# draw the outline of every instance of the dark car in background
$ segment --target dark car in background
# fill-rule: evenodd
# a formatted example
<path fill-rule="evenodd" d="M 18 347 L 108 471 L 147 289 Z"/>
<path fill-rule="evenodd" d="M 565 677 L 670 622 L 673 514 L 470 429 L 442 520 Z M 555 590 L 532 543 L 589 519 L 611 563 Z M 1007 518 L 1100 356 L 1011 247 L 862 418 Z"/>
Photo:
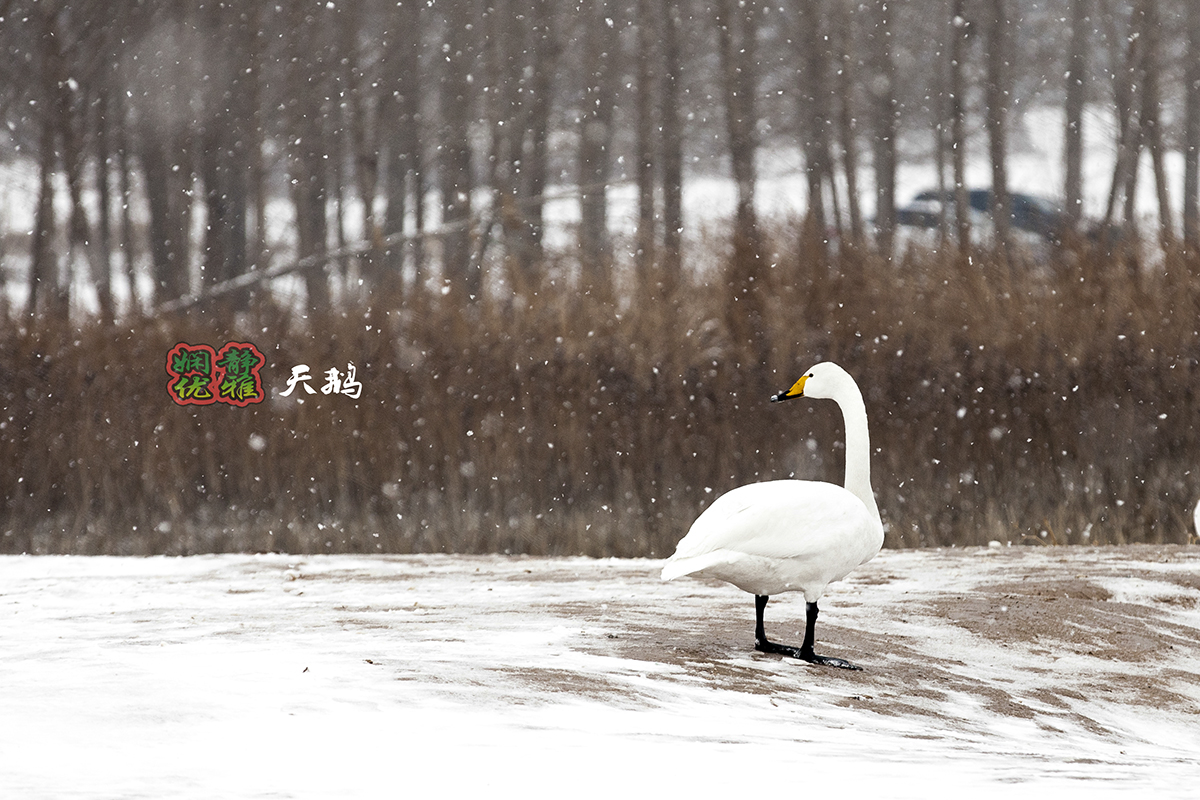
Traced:
<path fill-rule="evenodd" d="M 1072 223 L 1059 204 L 1050 199 L 1023 193 L 1010 193 L 1010 218 L 1013 229 L 1027 232 L 1049 243 L 1060 243 L 1065 234 L 1073 228 Z M 953 191 L 928 190 L 917 194 L 909 205 L 897 209 L 896 224 L 922 228 L 937 228 L 944 215 L 948 225 L 954 225 L 955 200 Z M 993 195 L 991 189 L 975 189 L 968 192 L 968 199 L 973 225 L 984 222 L 991 226 Z"/>

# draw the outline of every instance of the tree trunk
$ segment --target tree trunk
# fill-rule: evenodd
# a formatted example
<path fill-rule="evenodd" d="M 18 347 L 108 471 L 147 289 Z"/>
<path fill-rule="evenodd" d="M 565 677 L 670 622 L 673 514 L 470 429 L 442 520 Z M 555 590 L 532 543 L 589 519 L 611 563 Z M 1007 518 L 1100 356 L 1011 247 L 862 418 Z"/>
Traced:
<path fill-rule="evenodd" d="M 392 245 L 388 256 L 389 281 L 396 287 L 402 287 L 405 255 L 410 253 L 417 288 L 422 284 L 424 269 L 424 243 L 420 236 L 424 228 L 424 182 L 419 123 L 421 88 L 420 76 L 422 39 L 421 3 L 398 3 L 391 19 L 396 43 L 389 53 L 393 59 L 386 71 L 389 89 L 383 93 L 381 116 L 396 133 L 388 139 L 385 231 L 388 236 L 406 232 L 408 208 L 411 201 L 415 237 L 410 244 Z"/>
<path fill-rule="evenodd" d="M 102 271 L 97 243 L 93 236 L 91 222 L 84 199 L 84 173 L 88 152 L 83 142 L 83 130 L 86 126 L 87 102 L 82 98 L 76 99 L 77 90 L 70 89 L 67 81 L 61 81 L 60 86 L 59 110 L 60 114 L 59 125 L 70 205 L 68 224 L 69 268 L 66 277 L 67 283 L 73 283 L 74 265 L 81 261 L 97 292 L 101 319 L 107 322 L 114 320 L 115 314 L 111 289 L 111 276 Z"/>
<path fill-rule="evenodd" d="M 715 8 L 717 29 L 721 87 L 723 95 L 726 127 L 733 175 L 736 186 L 736 235 L 746 244 L 757 244 L 758 226 L 754 204 L 756 185 L 757 122 L 755 96 L 757 89 L 757 50 L 758 10 L 756 4 L 732 0 L 718 0 Z"/>
<path fill-rule="evenodd" d="M 1193 254 L 1200 252 L 1200 2 L 1187 2 L 1186 13 L 1185 104 L 1185 127 L 1184 140 L 1185 164 L 1183 218 L 1185 243 Z"/>
<path fill-rule="evenodd" d="M 664 73 L 662 87 L 661 115 L 662 133 L 661 178 L 663 190 L 663 250 L 662 271 L 665 295 L 670 295 L 679 284 L 682 262 L 682 236 L 684 225 L 682 201 L 683 171 L 683 140 L 680 110 L 680 86 L 682 79 L 681 37 L 682 17 L 678 0 L 668 0 L 665 7 L 663 26 Z"/>
<path fill-rule="evenodd" d="M 146 64 L 141 79 L 147 81 L 154 96 L 154 113 L 146 113 L 142 106 L 130 106 L 138 111 L 139 154 L 143 169 L 143 182 L 148 206 L 153 288 L 152 302 L 156 304 L 186 296 L 191 289 L 191 249 L 190 231 L 195 175 L 193 160 L 196 125 L 192 106 L 196 87 L 189 81 L 182 59 L 169 57 L 166 53 L 186 50 L 188 26 L 173 9 L 160 7 L 153 12 L 154 22 L 161 38 L 157 43 L 162 49 L 154 54 L 157 61 Z"/>
<path fill-rule="evenodd" d="M 78 83 L 70 78 L 67 54 L 61 49 L 68 38 L 65 31 L 57 29 L 54 17 L 46 17 L 46 29 L 52 34 L 45 39 L 45 58 L 43 65 L 48 104 L 53 110 L 49 116 L 57 130 L 62 149 L 60 159 L 64 167 L 70 205 L 67 221 L 68 253 L 66 274 L 61 276 L 59 285 L 62 292 L 61 307 L 69 310 L 69 298 L 73 288 L 77 263 L 82 260 L 88 275 L 98 289 L 102 316 L 110 321 L 114 316 L 110 287 L 103 276 L 99 275 L 91 227 L 83 197 L 83 174 L 88 152 L 84 146 L 82 132 L 86 125 L 87 101 L 79 96 L 82 90 Z"/>
<path fill-rule="evenodd" d="M 131 208 L 132 196 L 131 175 L 133 168 L 130 157 L 131 141 L 130 120 L 120 92 L 114 92 L 111 97 L 113 117 L 118 121 L 117 161 L 119 173 L 119 193 L 121 213 L 119 215 L 123 273 L 126 281 L 129 294 L 129 310 L 134 313 L 140 313 L 142 306 L 137 279 L 135 253 L 134 227 Z"/>
<path fill-rule="evenodd" d="M 1009 197 L 1007 167 L 1007 114 L 1009 42 L 1006 0 L 991 0 L 988 11 L 986 86 L 985 92 L 987 109 L 985 124 L 987 129 L 992 170 L 992 198 L 991 213 L 994 230 L 994 250 L 1004 263 L 1011 266 L 1011 203 Z"/>
<path fill-rule="evenodd" d="M 1160 240 L 1164 247 L 1170 247 L 1174 241 L 1174 226 L 1164 160 L 1164 144 L 1159 118 L 1161 72 L 1160 63 L 1160 20 L 1158 0 L 1143 0 L 1143 35 L 1146 40 L 1144 52 L 1142 110 L 1142 127 L 1151 159 L 1159 211 L 1159 226 Z"/>
<path fill-rule="evenodd" d="M 1112 181 L 1110 187 L 1103 222 L 1105 228 L 1116 218 L 1116 209 L 1136 178 L 1141 141 L 1137 107 L 1135 101 L 1137 88 L 1140 83 L 1139 67 L 1142 62 L 1141 52 L 1142 38 L 1136 35 L 1118 36 L 1116 23 L 1112 15 L 1106 14 L 1103 18 L 1108 22 L 1107 39 L 1114 44 L 1113 62 L 1119 64 L 1115 71 L 1113 83 L 1113 100 L 1118 123 L 1118 135 Z M 1126 203 L 1126 224 L 1132 226 L 1131 207 Z M 1121 40 L 1128 41 L 1123 53 L 1116 52 Z M 1137 26 L 1137 13 L 1130 21 L 1131 34 Z M 1129 234 L 1134 232 L 1131 226 Z"/>
<path fill-rule="evenodd" d="M 656 150 L 655 146 L 657 75 L 655 66 L 661 58 L 656 46 L 660 38 L 658 31 L 658 9 L 660 0 L 636 0 L 636 28 L 637 40 L 635 102 L 635 178 L 637 186 L 638 201 L 635 267 L 639 287 L 650 287 L 652 266 L 655 260 L 656 229 L 655 178 Z"/>
<path fill-rule="evenodd" d="M 892 258 L 895 223 L 897 154 L 896 132 L 895 69 L 892 40 L 892 18 L 894 7 L 904 0 L 894 0 L 877 6 L 875 29 L 870 37 L 874 61 L 874 80 L 872 84 L 874 111 L 874 168 L 876 184 L 876 222 L 878 249 L 886 258 Z"/>
<path fill-rule="evenodd" d="M 39 168 L 39 186 L 33 233 L 31 266 L 29 276 L 26 313 L 31 317 L 37 317 L 41 312 L 62 313 L 70 303 L 60 292 L 58 269 L 54 243 L 56 225 L 53 200 L 54 196 L 53 179 L 57 157 L 55 147 L 55 123 L 49 111 L 50 105 L 47 101 L 43 106 L 40 129 L 38 162 Z"/>
<path fill-rule="evenodd" d="M 363 26 L 363 6 L 357 3 L 348 3 L 339 15 L 340 31 L 339 53 L 342 72 L 341 78 L 348 137 L 354 172 L 354 180 L 363 216 L 360 237 L 366 242 L 367 250 L 360 258 L 361 272 L 368 286 L 378 288 L 384 286 L 386 268 L 383 254 L 382 229 L 375 213 L 375 200 L 379 185 L 380 165 L 380 142 L 379 105 L 376 91 L 364 71 L 365 55 L 359 51 L 358 38 Z"/>
<path fill-rule="evenodd" d="M 470 129 L 472 108 L 472 94 L 470 80 L 475 51 L 469 26 L 473 23 L 473 7 L 467 0 L 449 0 L 445 5 L 445 43 L 439 91 L 439 105 L 441 116 L 441 154 L 438 167 L 442 209 L 442 223 L 446 231 L 443 237 L 443 274 L 452 292 L 461 293 L 462 299 L 477 299 L 481 296 L 482 280 L 481 265 L 472 262 L 471 241 L 472 193 L 474 189 L 471 161 Z"/>
<path fill-rule="evenodd" d="M 209 286 L 219 284 L 233 276 L 230 266 L 230 255 L 232 172 L 232 142 L 238 137 L 230 131 L 235 124 L 230 105 L 233 98 L 236 73 L 233 60 L 236 56 L 232 33 L 222 16 L 222 10 L 214 5 L 203 10 L 201 24 L 215 52 L 202 92 L 203 112 L 198 134 L 201 147 L 198 155 L 206 216 L 203 261 L 203 282 Z"/>
<path fill-rule="evenodd" d="M 253 161 L 261 158 L 261 153 L 255 150 L 259 133 L 254 132 L 259 75 L 255 58 L 258 27 L 239 15 L 228 15 L 229 36 L 235 41 L 234 67 L 227 97 L 231 120 L 227 142 L 229 147 L 226 179 L 229 228 L 227 244 L 227 272 L 232 278 L 249 272 L 251 258 L 249 234 L 249 220 L 251 196 L 262 189 L 251 184 L 254 173 Z M 236 308 L 246 308 L 251 295 L 244 291 L 231 298 L 230 305 Z"/>
<path fill-rule="evenodd" d="M 549 139 L 555 74 L 561 49 L 555 22 L 555 10 L 557 6 L 554 0 L 532 0 L 534 27 L 532 95 L 529 101 L 529 137 L 526 175 L 528 183 L 526 194 L 530 199 L 526 213 L 528 220 L 528 256 L 533 263 L 540 265 L 544 259 L 544 198 L 549 182 Z"/>
<path fill-rule="evenodd" d="M 967 146 L 965 62 L 970 33 L 970 26 L 965 17 L 965 0 L 954 0 L 951 22 L 950 73 L 951 117 L 951 145 L 953 149 L 954 211 L 957 242 L 960 256 L 966 256 L 971 250 L 970 208 L 965 174 Z"/>
<path fill-rule="evenodd" d="M 97 226 L 96 255 L 99 280 L 97 290 L 100 298 L 101 318 L 104 323 L 111 323 L 115 318 L 115 307 L 112 290 L 112 200 L 111 171 L 110 111 L 112 104 L 106 89 L 101 89 L 96 100 L 95 140 L 96 160 L 96 184 L 98 213 Z"/>
<path fill-rule="evenodd" d="M 581 21 L 584 26 L 584 46 L 585 102 L 580 124 L 579 167 L 580 203 L 580 259 L 586 287 L 604 291 L 610 290 L 611 244 L 609 240 L 607 218 L 607 187 L 610 178 L 613 119 L 617 74 L 615 62 L 617 41 L 613 31 L 613 0 L 593 0 L 582 14 Z"/>
<path fill-rule="evenodd" d="M 815 253 L 823 265 L 827 260 L 826 236 L 827 220 L 824 198 L 824 187 L 830 180 L 828 133 L 828 112 L 827 53 L 823 42 L 828 41 L 820 23 L 826 12 L 820 0 L 798 0 L 797 29 L 795 38 L 801 69 L 797 77 L 800 83 L 798 111 L 799 130 L 804 150 L 808 205 L 802 237 L 804 253 Z"/>
<path fill-rule="evenodd" d="M 267 83 L 263 75 L 264 59 L 263 7 L 255 4 L 248 10 L 245 24 L 246 62 L 249 73 L 245 78 L 245 88 L 239 101 L 243 109 L 239 115 L 245 124 L 242 141 L 246 163 L 246 214 L 253 217 L 253 238 L 246 234 L 245 271 L 269 268 L 269 244 L 267 240 L 267 171 L 264 159 L 265 121 L 267 114 L 262 102 L 262 95 Z M 248 303 L 254 292 L 248 289 L 242 301 Z"/>
<path fill-rule="evenodd" d="M 225 245 L 228 226 L 227 197 L 221 176 L 226 167 L 220 163 L 221 147 L 218 117 L 201 137 L 203 147 L 199 155 L 201 166 L 200 175 L 204 188 L 204 198 L 207 218 L 204 239 L 204 263 L 203 282 L 210 286 L 218 284 L 230 277 L 227 271 L 228 259 Z"/>
<path fill-rule="evenodd" d="M 328 249 L 328 225 L 327 218 L 328 180 L 325 157 L 328 152 L 323 121 L 327 112 L 325 76 L 328 65 L 326 55 L 327 16 L 320 9 L 314 10 L 300 0 L 294 0 L 289 79 L 292 112 L 290 122 L 292 198 L 295 209 L 299 259 L 321 257 Z M 330 292 L 327 264 L 323 263 L 303 271 L 309 311 L 323 311 L 329 308 Z"/>
<path fill-rule="evenodd" d="M 757 117 L 755 97 L 757 90 L 757 40 L 760 11 L 758 3 L 735 0 L 718 0 L 715 7 L 721 86 L 732 169 L 737 191 L 732 263 L 728 277 L 729 290 L 726 317 L 731 337 L 749 360 L 760 368 L 768 366 L 770 350 L 766 334 L 765 307 L 768 287 L 755 206 L 757 134 Z M 765 369 L 756 369 L 754 375 L 765 376 Z M 754 389 L 765 391 L 761 384 Z"/>
<path fill-rule="evenodd" d="M 1082 169 L 1083 157 L 1083 117 L 1087 94 L 1086 90 L 1088 51 L 1088 38 L 1089 0 L 1071 0 L 1071 33 L 1069 46 L 1068 67 L 1065 79 L 1066 98 L 1065 105 L 1064 153 L 1065 169 L 1064 193 L 1065 211 L 1073 224 L 1078 225 L 1082 219 L 1083 177 Z"/>
<path fill-rule="evenodd" d="M 189 292 L 188 251 L 186 239 L 188 212 L 186 205 L 188 199 L 183 167 L 178 163 L 182 154 L 179 148 L 171 143 L 176 138 L 168 133 L 161 139 L 145 126 L 143 130 L 143 140 L 140 152 L 144 184 L 149 211 L 150 252 L 152 257 L 153 299 L 155 304 L 184 296 Z"/>
<path fill-rule="evenodd" d="M 857 125 L 852 101 L 855 85 L 856 74 L 853 68 L 857 62 L 853 55 L 853 25 L 845 0 L 834 0 L 833 20 L 834 32 L 840 60 L 837 83 L 838 120 L 839 142 L 842 154 L 842 167 L 845 177 L 850 240 L 858 247 L 864 240 L 864 229 L 859 195 L 858 176 L 859 161 L 858 156 Z"/>
<path fill-rule="evenodd" d="M 493 196 L 492 214 L 501 222 L 506 263 L 514 288 L 535 288 L 538 279 L 529 246 L 527 181 L 524 175 L 526 142 L 529 135 L 529 102 L 533 43 L 528 24 L 533 12 L 530 0 L 498 0 L 487 16 L 488 29 L 487 46 L 491 79 L 488 95 L 488 120 L 492 136 L 492 153 L 487 165 Z M 489 232 L 482 229 L 480 237 L 487 237 Z"/>

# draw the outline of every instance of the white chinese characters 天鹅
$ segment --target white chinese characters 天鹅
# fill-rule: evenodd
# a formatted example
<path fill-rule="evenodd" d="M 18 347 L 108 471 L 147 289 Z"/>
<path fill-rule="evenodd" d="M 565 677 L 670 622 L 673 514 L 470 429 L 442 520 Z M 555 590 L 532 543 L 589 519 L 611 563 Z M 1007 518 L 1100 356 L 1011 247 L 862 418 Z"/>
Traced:
<path fill-rule="evenodd" d="M 357 400 L 361 396 L 362 384 L 356 378 L 356 368 L 353 362 L 348 362 L 346 370 L 344 374 L 336 368 L 331 368 L 325 371 L 326 382 L 321 388 L 321 393 L 326 395 L 335 394 L 342 394 Z M 299 364 L 292 368 L 291 374 L 287 380 L 287 388 L 280 393 L 280 397 L 289 397 L 298 385 L 303 386 L 304 391 L 308 394 L 312 395 L 317 393 L 310 384 L 312 377 L 309 372 L 310 368 L 308 364 Z"/>

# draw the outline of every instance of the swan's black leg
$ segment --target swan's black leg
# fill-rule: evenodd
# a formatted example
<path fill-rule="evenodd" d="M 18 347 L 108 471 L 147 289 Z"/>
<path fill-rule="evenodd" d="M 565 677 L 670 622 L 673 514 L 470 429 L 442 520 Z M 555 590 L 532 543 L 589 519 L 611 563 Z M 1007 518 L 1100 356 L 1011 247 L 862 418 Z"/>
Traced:
<path fill-rule="evenodd" d="M 766 637 L 764 625 L 764 613 L 769 597 L 765 595 L 755 595 L 756 609 L 755 649 L 761 652 L 779 654 L 797 658 L 804 658 L 802 648 L 770 642 Z"/>
<path fill-rule="evenodd" d="M 764 595 L 756 595 L 756 612 L 755 649 L 761 652 L 779 654 L 803 660 L 815 664 L 852 670 L 860 670 L 860 667 L 842 659 L 818 655 L 814 652 L 815 634 L 815 625 L 819 610 L 815 601 L 807 604 L 806 629 L 804 641 L 800 648 L 771 642 L 766 637 L 764 623 L 764 613 L 769 597 Z"/>
<path fill-rule="evenodd" d="M 861 667 L 842 659 L 818 655 L 814 652 L 815 636 L 815 625 L 819 612 L 816 601 L 807 603 L 806 612 L 806 632 L 804 641 L 801 647 L 801 658 L 811 663 L 851 670 L 861 670 Z"/>

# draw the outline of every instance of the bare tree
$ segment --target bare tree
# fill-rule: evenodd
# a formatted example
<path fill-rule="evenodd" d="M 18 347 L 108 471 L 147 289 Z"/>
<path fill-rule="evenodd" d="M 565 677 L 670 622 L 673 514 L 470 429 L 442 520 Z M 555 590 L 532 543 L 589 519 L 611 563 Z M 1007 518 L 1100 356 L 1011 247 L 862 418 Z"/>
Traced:
<path fill-rule="evenodd" d="M 987 108 L 985 123 L 988 132 L 989 152 L 992 169 L 992 197 L 991 212 L 994 229 L 996 251 L 1006 263 L 1011 263 L 1009 248 L 1011 240 L 1011 204 L 1009 196 L 1007 167 L 1008 159 L 1008 111 L 1010 44 L 1008 10 L 1006 0 L 990 0 L 985 17 L 987 21 L 986 34 L 987 55 L 986 60 L 985 96 Z"/>
<path fill-rule="evenodd" d="M 718 0 L 714 7 L 721 73 L 720 77 L 727 138 L 737 195 L 735 226 L 735 235 L 747 245 L 757 246 L 758 228 L 755 207 L 756 169 L 755 160 L 758 140 L 755 95 L 757 91 L 757 39 L 760 11 L 756 3 L 731 0 Z"/>
<path fill-rule="evenodd" d="M 1090 0 L 1071 0 L 1071 33 L 1069 42 L 1068 63 L 1065 78 L 1065 112 L 1064 153 L 1065 169 L 1064 192 L 1065 212 L 1076 225 L 1082 219 L 1083 185 L 1083 117 L 1087 93 L 1086 89 L 1089 33 L 1088 26 Z"/>
<path fill-rule="evenodd" d="M 470 231 L 474 185 L 470 136 L 473 100 L 471 78 L 475 55 L 473 36 L 474 7 L 470 0 L 448 0 L 443 6 L 445 10 L 439 97 L 441 123 L 439 139 L 440 151 L 438 173 L 441 195 L 443 225 L 447 230 L 444 240 L 443 273 L 453 291 L 462 292 L 464 298 L 479 298 L 482 287 L 481 265 L 472 261 Z"/>
<path fill-rule="evenodd" d="M 1142 130 L 1151 159 L 1158 202 L 1160 239 L 1166 247 L 1174 241 L 1174 227 L 1164 159 L 1165 148 L 1160 120 L 1161 87 L 1161 58 L 1160 53 L 1161 31 L 1159 0 L 1142 0 L 1140 12 L 1142 17 L 1142 34 L 1146 40 L 1143 55 L 1142 73 L 1143 77 L 1142 108 L 1141 112 Z"/>
<path fill-rule="evenodd" d="M 535 263 L 542 263 L 544 256 L 544 196 L 549 185 L 550 157 L 551 114 L 554 103 L 555 77 L 562 49 L 558 28 L 557 4 L 552 0 L 532 0 L 533 35 L 530 92 L 528 100 L 528 139 L 525 157 L 526 195 L 528 199 L 524 208 L 527 220 L 528 258 Z"/>
<path fill-rule="evenodd" d="M 289 8 L 292 34 L 289 44 L 290 55 L 288 67 L 290 152 L 289 157 L 293 204 L 295 209 L 298 255 L 301 259 L 319 256 L 328 250 L 327 204 L 329 193 L 326 155 L 331 151 L 323 122 L 329 109 L 327 83 L 330 65 L 328 34 L 334 30 L 328 9 L 298 0 L 294 0 Z M 330 297 L 329 280 L 325 269 L 308 269 L 304 274 L 307 299 L 310 310 L 328 309 Z"/>
<path fill-rule="evenodd" d="M 133 314 L 141 311 L 141 302 L 135 260 L 136 245 L 131 207 L 133 198 L 132 175 L 134 168 L 132 156 L 132 137 L 129 115 L 121 91 L 113 91 L 109 97 L 109 115 L 115 124 L 112 130 L 116 155 L 115 159 L 118 176 L 118 186 L 116 198 L 119 202 L 120 249 L 122 257 L 122 270 L 129 298 L 129 309 Z"/>
<path fill-rule="evenodd" d="M 74 71 L 93 73 L 95 51 L 87 41 L 89 31 L 68 12 L 64 11 L 59 14 L 52 41 L 47 43 L 50 53 L 49 76 L 54 82 L 55 92 L 52 104 L 57 112 L 57 124 L 61 146 L 61 159 L 70 203 L 67 223 L 68 253 L 65 289 L 70 292 L 78 268 L 82 263 L 98 293 L 102 320 L 112 320 L 114 313 L 109 276 L 102 273 L 96 256 L 90 216 L 83 197 L 86 162 L 90 154 L 86 134 L 89 121 L 87 87 L 71 76 Z"/>
<path fill-rule="evenodd" d="M 353 165 L 354 181 L 362 214 L 361 237 L 366 242 L 366 250 L 360 257 L 361 273 L 371 287 L 378 287 L 389 284 L 384 254 L 383 223 L 376 215 L 375 208 L 383 166 L 381 162 L 381 141 L 384 135 L 381 123 L 382 105 L 379 75 L 374 64 L 375 54 L 359 40 L 366 25 L 365 4 L 351 3 L 339 7 L 336 58 L 339 102 L 343 124 L 340 137 L 347 157 L 335 156 L 335 163 L 339 168 L 345 161 Z M 344 186 L 339 186 L 339 247 L 346 238 L 340 210 L 344 200 Z"/>
<path fill-rule="evenodd" d="M 1200 248 L 1200 3 L 1190 2 L 1186 4 L 1185 130 L 1184 135 L 1185 170 L 1183 210 L 1183 233 L 1186 244 L 1194 252 Z"/>
<path fill-rule="evenodd" d="M 180 297 L 188 293 L 191 285 L 191 249 L 189 237 L 194 179 L 193 105 L 198 79 L 190 72 L 200 62 L 200 45 L 185 23 L 171 6 L 161 5 L 152 9 L 149 26 L 143 35 L 130 44 L 127 58 L 135 64 L 130 104 L 136 115 L 137 146 L 149 216 L 149 246 L 152 263 L 153 299 L 155 303 Z"/>
<path fill-rule="evenodd" d="M 239 102 L 240 114 L 243 114 L 243 144 L 247 172 L 248 214 L 252 214 L 253 235 L 247 233 L 247 268 L 267 269 L 270 256 L 267 235 L 268 170 L 265 157 L 266 125 L 268 115 L 264 100 L 268 82 L 266 75 L 267 27 L 266 22 L 269 12 L 264 7 L 256 5 L 246 11 L 245 20 L 247 53 L 245 59 L 248 72 L 245 78 L 243 97 Z"/>
<path fill-rule="evenodd" d="M 384 226 L 388 235 L 405 232 L 410 203 L 416 237 L 410 248 L 417 286 L 421 285 L 424 258 L 423 241 L 420 236 L 425 227 L 425 173 L 420 130 L 422 82 L 420 77 L 423 27 L 422 3 L 398 3 L 387 20 L 391 36 L 391 45 L 385 52 L 383 107 L 380 112 L 381 123 L 393 132 L 387 139 L 386 195 L 387 199 Z M 391 283 L 400 287 L 403 277 L 405 246 L 393 246 L 388 262 Z"/>
<path fill-rule="evenodd" d="M 1141 139 L 1136 93 L 1140 83 L 1141 51 L 1144 41 L 1141 36 L 1133 33 L 1136 23 L 1129 19 L 1129 34 L 1120 36 L 1117 16 L 1109 11 L 1102 16 L 1108 28 L 1106 37 L 1115 51 L 1120 47 L 1119 42 L 1127 42 L 1126 47 L 1110 55 L 1114 63 L 1113 86 L 1113 104 L 1118 123 L 1116 154 L 1103 222 L 1106 228 L 1115 218 L 1117 206 L 1125 199 L 1125 224 L 1130 234 L 1136 230 L 1134 208 L 1138 158 L 1140 153 Z"/>
<path fill-rule="evenodd" d="M 825 232 L 828 224 L 823 188 L 832 184 L 829 137 L 829 83 L 830 55 L 825 44 L 829 38 L 821 23 L 828 11 L 823 0 L 798 0 L 796 13 L 797 30 L 795 38 L 798 58 L 796 63 L 800 87 L 798 109 L 799 125 L 806 164 L 808 207 L 803 236 L 806 251 L 819 253 L 822 261 L 828 257 Z"/>
<path fill-rule="evenodd" d="M 682 16 L 679 0 L 667 0 L 664 7 L 663 32 L 664 72 L 662 86 L 661 117 L 662 138 L 661 145 L 661 178 L 663 189 L 663 257 L 662 270 L 664 282 L 664 293 L 669 294 L 678 283 L 682 260 L 682 236 L 684 225 L 682 202 L 684 148 L 680 104 L 680 86 L 682 79 Z"/>
<path fill-rule="evenodd" d="M 56 226 L 54 203 L 54 176 L 57 162 L 56 133 L 58 120 L 54 114 L 54 97 L 57 91 L 54 75 L 56 71 L 55 62 L 58 57 L 53 18 L 45 9 L 38 9 L 36 15 L 31 14 L 28 27 L 34 38 L 42 46 L 36 51 L 39 58 L 37 87 L 39 91 L 34 103 L 41 108 L 35 117 L 38 128 L 38 190 L 33 232 L 32 255 L 28 286 L 27 315 L 34 317 L 44 310 L 63 314 L 69 307 L 69 290 L 60 283 L 55 244 Z"/>
<path fill-rule="evenodd" d="M 493 191 L 492 212 L 502 225 L 506 260 L 515 285 L 522 287 L 533 285 L 533 265 L 529 257 L 524 217 L 522 174 L 527 127 L 529 75 L 527 71 L 530 42 L 526 39 L 528 11 L 526 0 L 498 0 L 488 9 L 483 23 L 487 32 L 484 46 L 488 68 L 487 117 L 491 133 L 491 153 L 486 163 L 487 181 Z M 490 232 L 483 230 L 480 247 L 484 245 Z"/>
<path fill-rule="evenodd" d="M 956 237 L 960 255 L 968 253 L 971 245 L 971 237 L 968 190 L 966 182 L 967 127 L 965 64 L 970 26 L 965 16 L 965 0 L 953 0 L 950 24 L 950 59 L 951 137 L 954 191 L 954 214 L 956 229 Z"/>
<path fill-rule="evenodd" d="M 858 146 L 858 129 L 853 104 L 857 76 L 856 63 L 853 57 L 854 35 L 852 19 L 846 0 L 834 0 L 832 16 L 833 37 L 839 62 L 836 71 L 836 88 L 838 116 L 838 140 L 842 156 L 842 167 L 846 182 L 847 208 L 850 238 L 856 245 L 863 242 L 864 232 L 859 193 L 858 174 L 859 165 Z"/>
<path fill-rule="evenodd" d="M 893 55 L 892 26 L 893 13 L 898 5 L 903 5 L 903 0 L 895 0 L 876 6 L 874 27 L 868 37 L 873 56 L 873 74 L 869 77 L 873 102 L 872 119 L 874 168 L 876 187 L 876 226 L 878 249 L 889 257 L 892 253 L 895 222 L 897 155 L 897 108 L 895 92 L 895 67 Z"/>
<path fill-rule="evenodd" d="M 656 236 L 655 167 L 657 162 L 656 101 L 659 78 L 656 65 L 660 59 L 658 43 L 661 38 L 659 32 L 660 0 L 636 0 L 636 47 L 635 64 L 636 70 L 635 101 L 635 178 L 638 190 L 637 234 L 635 254 L 635 265 L 641 286 L 649 286 L 651 266 L 654 260 Z"/>
<path fill-rule="evenodd" d="M 758 142 L 756 100 L 758 85 L 758 34 L 762 7 L 750 0 L 718 0 L 714 9 L 720 66 L 720 78 L 729 152 L 737 195 L 734 228 L 734 251 L 728 277 L 729 291 L 726 313 L 728 327 L 735 342 L 746 349 L 747 357 L 760 364 L 768 363 L 769 352 L 764 317 L 766 274 L 755 206 L 756 174 L 755 162 Z"/>
<path fill-rule="evenodd" d="M 113 245 L 111 163 L 110 110 L 112 106 L 111 93 L 107 87 L 98 87 L 95 103 L 94 137 L 96 186 L 98 212 L 95 245 L 97 275 L 97 290 L 100 303 L 100 314 L 103 322 L 110 323 L 115 319 L 115 307 L 112 289 Z"/>
<path fill-rule="evenodd" d="M 205 281 L 211 285 L 226 281 L 245 272 L 248 266 L 247 222 L 249 194 L 250 133 L 247 124 L 253 120 L 253 112 L 246 101 L 254 96 L 248 85 L 255 77 L 249 61 L 254 33 L 240 16 L 229 7 L 214 5 L 204 9 L 201 24 L 210 48 L 206 50 L 205 81 L 201 97 L 204 115 L 198 128 L 201 145 L 199 156 L 207 219 L 204 246 Z"/>
<path fill-rule="evenodd" d="M 580 189 L 580 221 L 579 236 L 580 256 L 586 283 L 590 288 L 603 289 L 609 282 L 608 272 L 612 256 L 608 232 L 607 193 L 611 167 L 611 143 L 613 139 L 613 111 L 616 95 L 616 63 L 615 8 L 613 0 L 591 0 L 584 4 L 578 22 L 583 28 L 583 47 L 584 94 L 579 126 L 578 181 Z"/>

